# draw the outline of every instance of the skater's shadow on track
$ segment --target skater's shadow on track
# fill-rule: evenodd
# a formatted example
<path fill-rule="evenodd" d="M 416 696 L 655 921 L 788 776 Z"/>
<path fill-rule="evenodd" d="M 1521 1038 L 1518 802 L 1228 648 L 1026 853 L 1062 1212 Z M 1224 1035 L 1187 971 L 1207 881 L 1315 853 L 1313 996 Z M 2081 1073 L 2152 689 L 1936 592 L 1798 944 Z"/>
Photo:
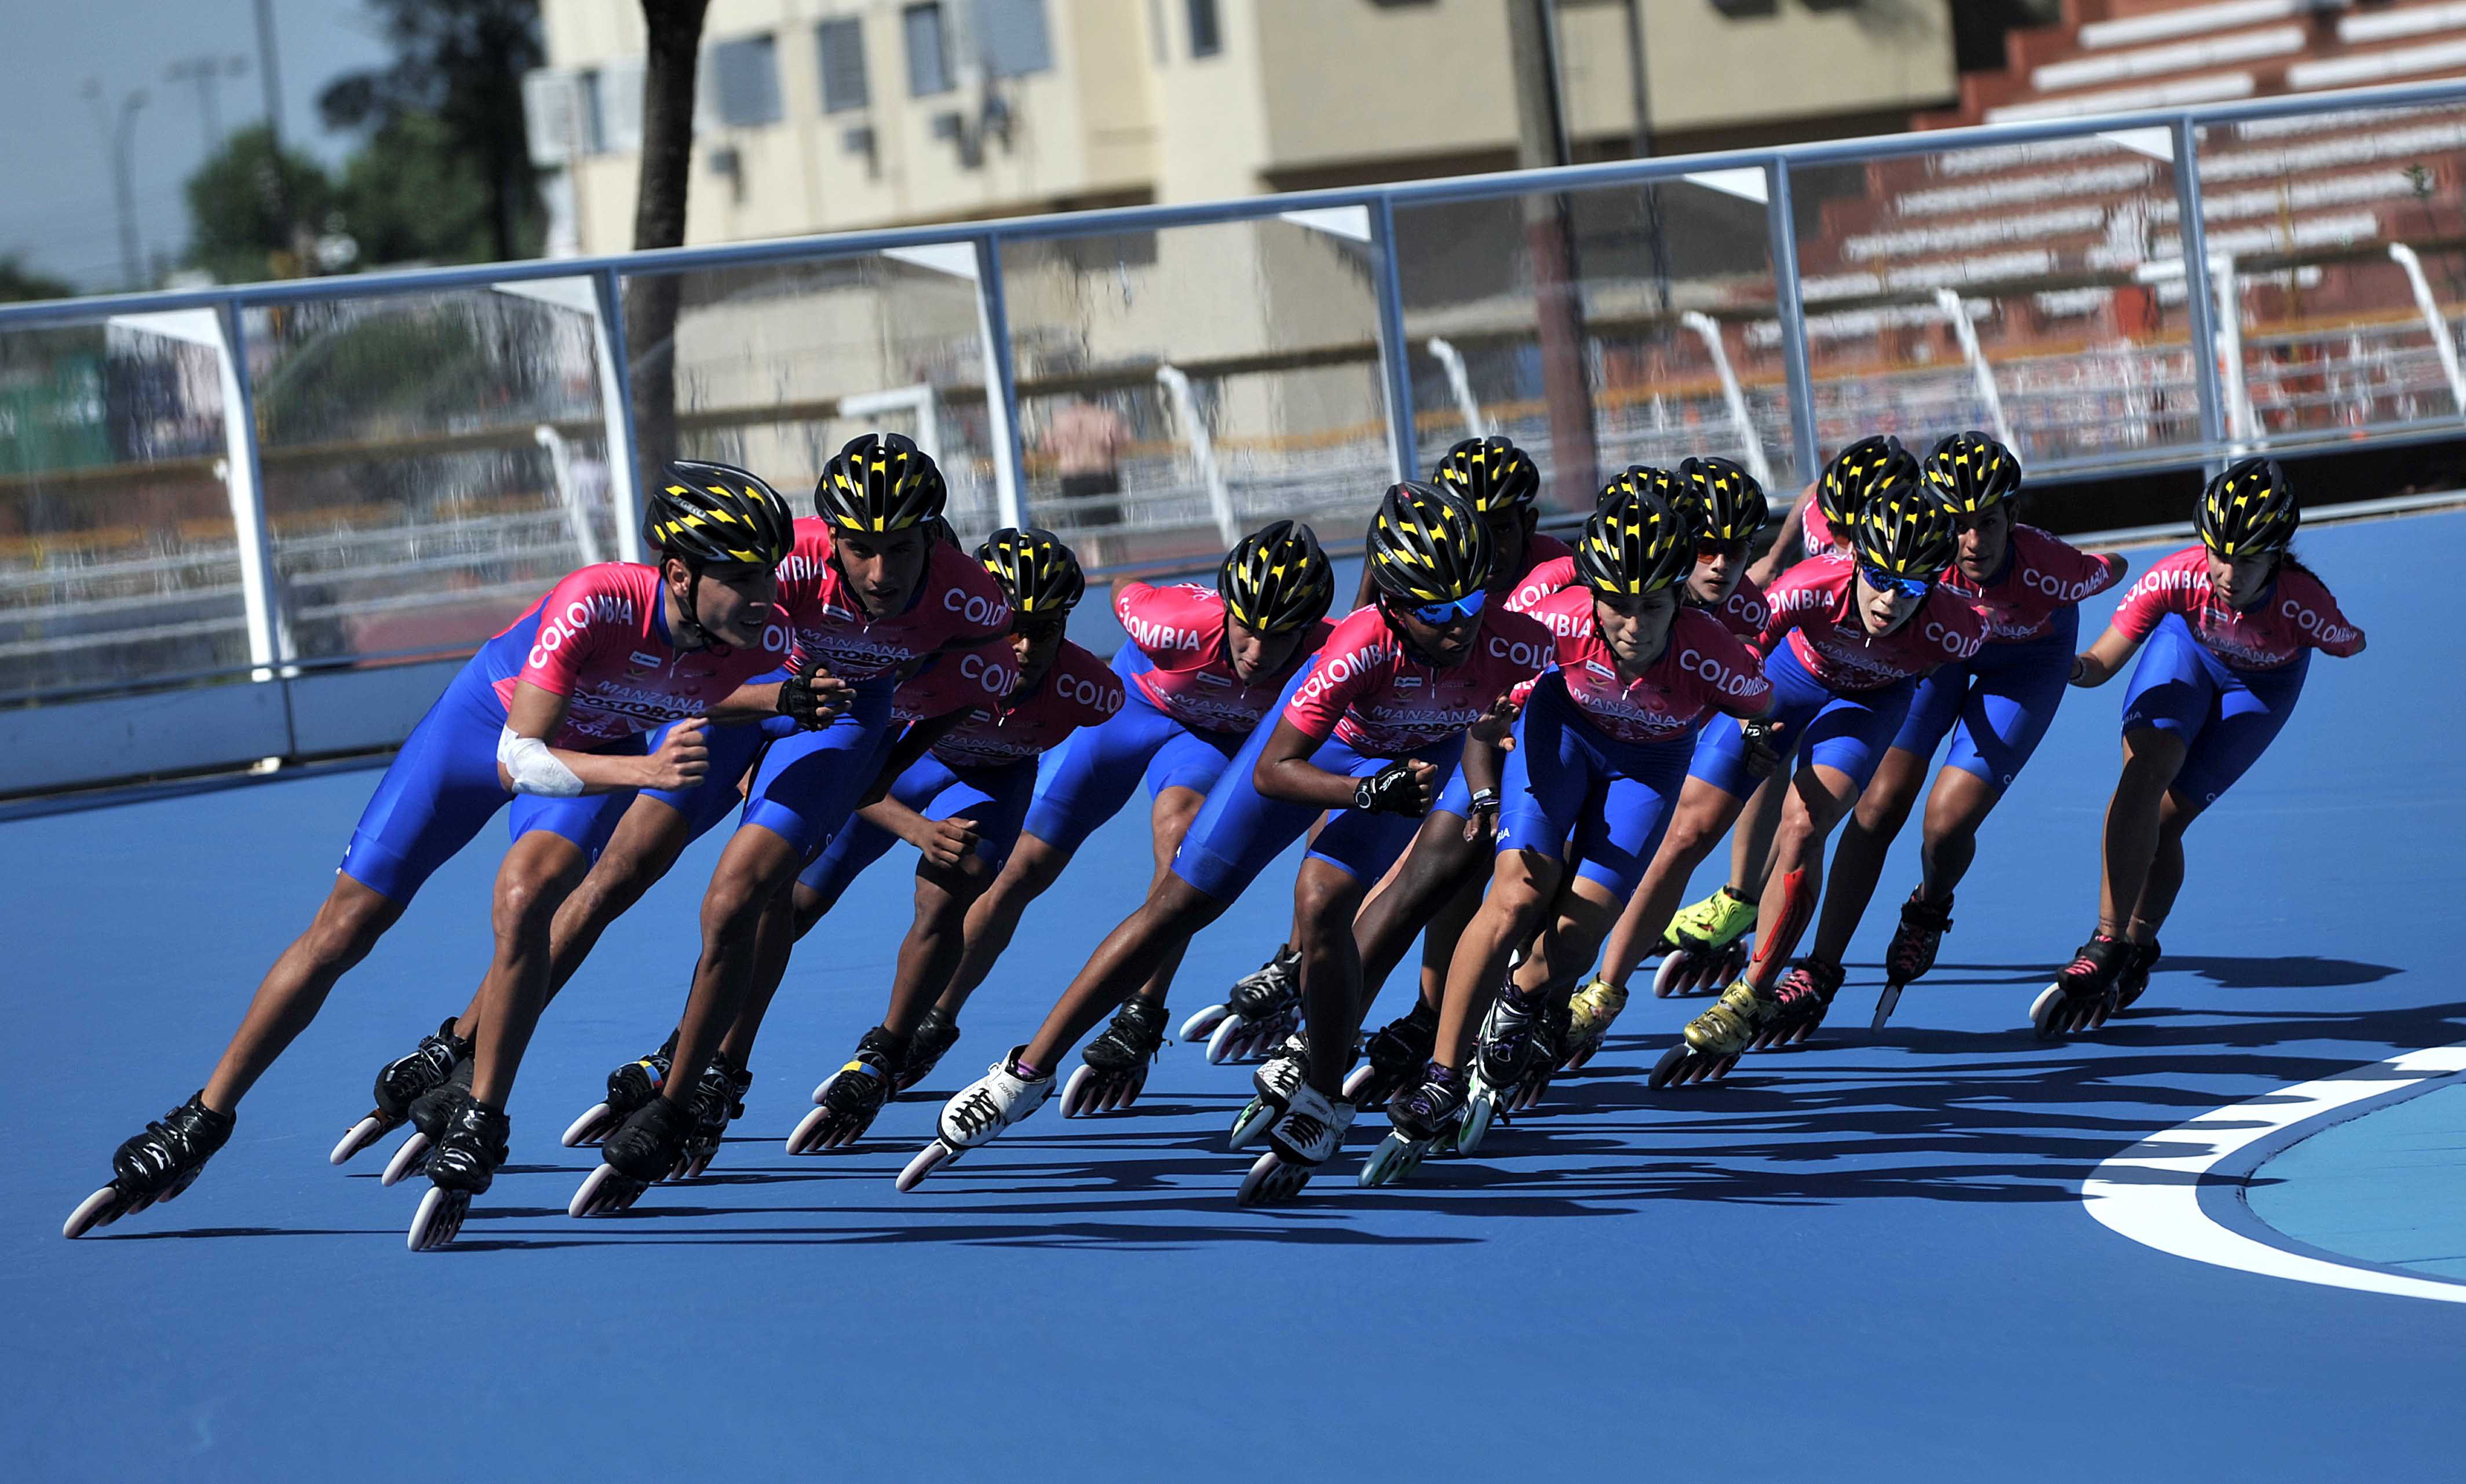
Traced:
<path fill-rule="evenodd" d="M 179 1240 L 208 1238 L 400 1235 L 394 1229 L 293 1229 L 263 1227 L 229 1227 L 152 1230 L 109 1231 L 92 1233 L 79 1240 L 88 1243 Z"/>
<path fill-rule="evenodd" d="M 2346 987 L 2376 983 L 2404 971 L 2399 967 L 2344 959 L 2311 956 L 2168 956 L 2162 959 L 2153 979 L 2153 996 L 2162 992 L 2169 975 L 2193 975 L 2227 988 Z M 1939 963 L 1919 985 L 1939 987 L 1945 983 L 1974 985 L 2044 985 L 2062 967 L 2059 963 Z M 1881 963 L 1847 965 L 1857 973 L 1852 983 L 1879 981 L 1884 971 Z"/>

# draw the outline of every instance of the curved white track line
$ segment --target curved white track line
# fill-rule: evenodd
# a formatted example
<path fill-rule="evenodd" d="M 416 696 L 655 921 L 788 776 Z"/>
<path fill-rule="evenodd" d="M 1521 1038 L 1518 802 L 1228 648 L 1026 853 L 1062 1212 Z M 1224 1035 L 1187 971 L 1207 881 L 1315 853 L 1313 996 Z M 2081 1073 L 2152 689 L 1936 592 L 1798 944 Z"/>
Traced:
<path fill-rule="evenodd" d="M 2419 1081 L 2466 1070 L 2466 1042 L 2415 1052 L 2218 1109 L 2145 1140 L 2098 1165 L 2082 1188 L 2090 1214 L 2112 1229 L 2145 1246 L 2197 1261 L 2302 1282 L 2466 1304 L 2466 1285 L 2353 1267 L 2292 1252 L 2234 1232 L 2213 1221 L 2200 1207 L 2199 1189 L 2203 1177 L 2222 1160 L 2289 1127 Z"/>

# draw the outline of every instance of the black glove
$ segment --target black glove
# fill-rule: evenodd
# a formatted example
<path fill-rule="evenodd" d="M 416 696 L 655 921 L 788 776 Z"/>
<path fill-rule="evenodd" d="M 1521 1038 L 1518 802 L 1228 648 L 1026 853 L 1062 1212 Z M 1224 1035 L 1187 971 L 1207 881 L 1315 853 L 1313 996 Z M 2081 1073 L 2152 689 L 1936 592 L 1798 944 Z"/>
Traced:
<path fill-rule="evenodd" d="M 1409 763 L 1401 760 L 1391 763 L 1375 774 L 1357 781 L 1354 804 L 1356 809 L 1374 812 L 1384 812 L 1418 817 L 1426 811 Z"/>
<path fill-rule="evenodd" d="M 802 728 L 813 729 L 826 723 L 831 716 L 816 697 L 812 684 L 816 671 L 809 670 L 791 675 L 780 683 L 776 702 L 777 714 L 792 719 Z"/>

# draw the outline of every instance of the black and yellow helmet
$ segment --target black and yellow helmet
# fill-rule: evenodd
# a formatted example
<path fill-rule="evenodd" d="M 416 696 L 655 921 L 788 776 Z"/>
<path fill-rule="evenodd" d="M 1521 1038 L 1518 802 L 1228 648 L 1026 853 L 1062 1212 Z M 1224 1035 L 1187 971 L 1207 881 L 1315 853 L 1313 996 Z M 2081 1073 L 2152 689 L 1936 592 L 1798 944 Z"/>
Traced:
<path fill-rule="evenodd" d="M 1609 480 L 1597 496 L 1597 509 L 1605 507 L 1629 495 L 1648 492 L 1674 505 L 1677 496 L 1677 477 L 1670 471 L 1653 466 L 1630 465 Z"/>
<path fill-rule="evenodd" d="M 1882 483 L 1864 504 L 1850 532 L 1859 563 L 1895 578 L 1938 580 L 1958 555 L 1959 531 L 1950 509 L 1934 492 L 1910 478 L 1895 478 Z"/>
<path fill-rule="evenodd" d="M 976 558 L 997 580 L 1019 626 L 1031 629 L 1062 623 L 1085 594 L 1085 579 L 1076 555 L 1049 530 L 1031 528 L 1003 528 L 993 533 L 976 550 Z"/>
<path fill-rule="evenodd" d="M 1840 451 L 1823 471 L 1817 501 L 1826 520 L 1836 533 L 1849 531 L 1861 506 L 1879 487 L 1904 479 L 1914 483 L 1921 476 L 1917 461 L 1895 436 L 1880 435 L 1858 440 Z"/>
<path fill-rule="evenodd" d="M 1460 440 L 1434 465 L 1429 482 L 1465 498 L 1477 512 L 1486 516 L 1503 509 L 1522 510 L 1531 507 L 1538 498 L 1540 476 L 1532 458 L 1508 439 L 1494 436 Z"/>
<path fill-rule="evenodd" d="M 1485 589 L 1493 561 L 1493 543 L 1486 522 L 1468 498 L 1427 483 L 1408 481 L 1388 488 L 1368 531 L 1366 554 L 1373 583 L 1382 592 L 1413 607 L 1460 601 Z"/>
<path fill-rule="evenodd" d="M 1727 544 L 1751 539 L 1770 518 L 1765 490 L 1741 465 L 1720 457 L 1691 457 L 1681 461 L 1674 479 L 1672 505 L 1693 523 L 1695 539 Z"/>
<path fill-rule="evenodd" d="M 1694 534 L 1690 521 L 1658 493 L 1638 489 L 1605 499 L 1587 522 L 1576 545 L 1573 559 L 1579 577 L 1593 593 L 1605 597 L 1643 597 L 1669 588 L 1687 576 L 1693 569 Z"/>
<path fill-rule="evenodd" d="M 794 546 L 793 518 L 785 501 L 767 483 L 748 471 L 719 463 L 680 459 L 666 463 L 663 478 L 645 499 L 643 543 L 662 556 L 679 558 L 696 568 L 716 564 L 774 567 Z"/>
<path fill-rule="evenodd" d="M 1275 634 L 1307 628 L 1326 616 L 1334 597 L 1334 570 L 1310 525 L 1287 520 L 1274 522 L 1244 538 L 1228 551 L 1220 568 L 1217 587 L 1230 618 L 1255 633 Z"/>
<path fill-rule="evenodd" d="M 2196 529 L 2209 552 L 2228 558 L 2286 549 L 2300 522 L 2299 504 L 2282 466 L 2275 459 L 2254 457 L 2234 462 L 2207 485 L 2196 509 Z"/>
<path fill-rule="evenodd" d="M 1923 476 L 1934 494 L 1957 516 L 1981 514 L 2017 496 L 2023 475 L 2017 456 L 2002 442 L 1978 432 L 1962 432 L 1943 438 L 1931 451 L 1923 462 Z"/>
<path fill-rule="evenodd" d="M 825 466 L 814 491 L 817 515 L 834 528 L 866 534 L 888 533 L 917 527 L 941 515 L 947 498 L 945 481 L 933 460 L 906 435 L 866 433 L 848 442 Z"/>

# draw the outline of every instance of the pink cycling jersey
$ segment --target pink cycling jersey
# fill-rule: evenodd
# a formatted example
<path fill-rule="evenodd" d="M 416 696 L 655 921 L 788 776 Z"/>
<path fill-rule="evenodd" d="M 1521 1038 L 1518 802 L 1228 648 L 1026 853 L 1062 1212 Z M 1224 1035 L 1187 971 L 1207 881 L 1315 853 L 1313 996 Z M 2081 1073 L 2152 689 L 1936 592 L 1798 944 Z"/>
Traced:
<path fill-rule="evenodd" d="M 2012 526 L 2005 574 L 1999 581 L 1982 586 L 1971 583 L 1955 564 L 1940 578 L 1942 587 L 1966 599 L 1984 617 L 1987 643 L 2022 643 L 2040 638 L 2051 630 L 2055 613 L 2113 587 L 2119 577 L 2103 559 L 2081 551 L 2042 529 L 2017 523 Z"/>
<path fill-rule="evenodd" d="M 1887 635 L 1868 635 L 1856 610 L 1855 561 L 1836 555 L 1810 559 L 1788 569 L 1764 594 L 1771 611 L 1758 648 L 1768 656 L 1786 634 L 1796 655 L 1812 677 L 1838 695 L 1876 690 L 1944 664 L 1965 661 L 1976 653 L 1984 640 L 1984 619 L 1967 601 L 1939 586 L 1932 588 L 1915 612 Z"/>
<path fill-rule="evenodd" d="M 1334 625 L 1322 619 L 1295 645 L 1283 670 L 1246 684 L 1236 676 L 1226 653 L 1223 599 L 1214 589 L 1188 583 L 1159 587 L 1132 581 L 1114 592 L 1114 610 L 1131 640 L 1154 666 L 1133 677 L 1143 698 L 1158 710 L 1197 731 L 1247 734 L 1269 710 L 1295 671 L 1323 645 Z"/>
<path fill-rule="evenodd" d="M 1820 498 L 1807 499 L 1802 516 L 1801 540 L 1806 558 L 1811 559 L 1819 556 L 1854 554 L 1854 546 L 1845 542 L 1838 542 L 1822 508 Z"/>
<path fill-rule="evenodd" d="M 987 640 L 962 651 L 941 653 L 923 662 L 925 668 L 900 682 L 891 702 L 891 720 L 896 724 L 912 724 L 982 704 L 999 704 L 1015 688 L 1018 676 L 1013 644 L 1007 637 Z"/>
<path fill-rule="evenodd" d="M 1107 663 L 1080 646 L 1065 641 L 1051 667 L 1038 687 L 1002 707 L 977 706 L 930 748 L 934 757 L 955 767 L 998 767 L 1032 759 L 1052 748 L 1078 727 L 1099 725 L 1119 711 L 1124 699 L 1124 687 Z"/>
<path fill-rule="evenodd" d="M 554 747 L 591 751 L 706 710 L 757 676 L 777 668 L 785 658 L 784 630 L 774 628 L 765 638 L 779 637 L 780 648 L 678 651 L 669 640 L 661 575 L 649 565 L 615 563 L 584 567 L 567 576 L 482 649 L 495 697 L 509 709 L 518 684 L 525 681 L 569 700 L 566 718 L 549 743 Z"/>
<path fill-rule="evenodd" d="M 1450 668 L 1434 668 L 1410 656 L 1376 603 L 1342 619 L 1318 655 L 1317 664 L 1288 703 L 1283 717 L 1308 737 L 1320 742 L 1332 736 L 1364 756 L 1399 757 L 1425 748 L 1469 727 L 1513 686 L 1537 675 L 1554 657 L 1552 635 L 1530 618 L 1498 608 L 1485 608 L 1468 656 Z"/>
<path fill-rule="evenodd" d="M 1503 606 L 1511 612 L 1524 613 L 1543 598 L 1578 584 L 1572 549 L 1564 541 L 1536 531 L 1526 540 L 1523 569 L 1512 586 Z"/>
<path fill-rule="evenodd" d="M 1752 578 L 1742 574 L 1732 593 L 1711 611 L 1729 633 L 1752 643 L 1759 639 L 1770 613 L 1764 591 Z"/>
<path fill-rule="evenodd" d="M 2249 609 L 2237 610 L 2219 599 L 2209 584 L 2206 547 L 2194 544 L 2164 559 L 2144 572 L 2120 600 L 2112 619 L 2113 627 L 2137 643 L 2146 638 L 2167 613 L 2181 614 L 2195 638 L 2231 668 L 2269 671 L 2289 665 L 2306 645 L 2339 657 L 2353 655 L 2364 642 L 2364 631 L 2347 621 L 2323 585 L 2309 572 L 2282 565 L 2264 598 Z"/>
<path fill-rule="evenodd" d="M 1601 731 L 1621 742 L 1638 743 L 1666 741 L 1688 734 L 1714 709 L 1745 718 L 1762 714 L 1772 694 L 1759 656 L 1706 609 L 1681 609 L 1675 613 L 1663 652 L 1638 679 L 1622 676 L 1613 651 L 1597 633 L 1595 603 L 1589 589 L 1568 589 L 1542 601 L 1529 614 L 1556 637 L 1557 665 L 1570 698 Z"/>
<path fill-rule="evenodd" d="M 906 611 L 869 620 L 833 562 L 831 527 L 817 518 L 796 521 L 796 543 L 778 568 L 779 605 L 793 631 L 792 663 L 801 665 L 810 657 L 819 659 L 831 674 L 851 682 L 875 677 L 939 650 L 964 647 L 1009 632 L 1012 618 L 998 585 L 978 562 L 948 543 L 931 543 L 926 573 Z"/>

